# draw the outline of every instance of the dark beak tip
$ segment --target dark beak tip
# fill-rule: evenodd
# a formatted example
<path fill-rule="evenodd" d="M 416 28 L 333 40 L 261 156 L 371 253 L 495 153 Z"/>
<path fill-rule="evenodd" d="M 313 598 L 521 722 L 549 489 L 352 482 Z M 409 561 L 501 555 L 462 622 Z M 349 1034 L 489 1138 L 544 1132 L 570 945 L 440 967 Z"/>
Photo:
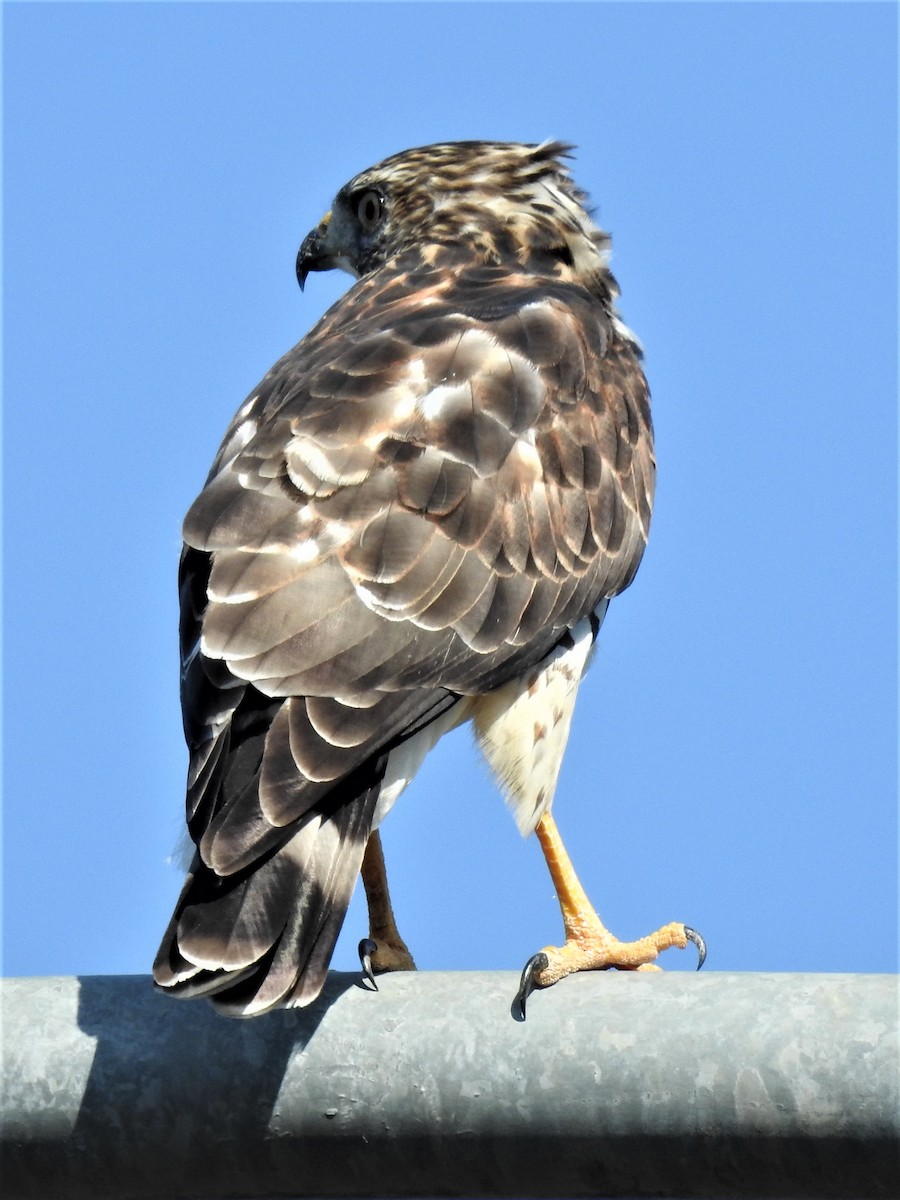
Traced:
<path fill-rule="evenodd" d="M 295 266 L 296 276 L 301 292 L 305 287 L 305 283 L 309 273 L 309 269 L 306 263 L 302 246 L 297 255 Z"/>
<path fill-rule="evenodd" d="M 324 269 L 326 264 L 323 254 L 322 237 L 319 230 L 312 230 L 304 239 L 299 249 L 296 261 L 296 274 L 299 285 L 302 291 L 310 271 L 318 271 Z"/>

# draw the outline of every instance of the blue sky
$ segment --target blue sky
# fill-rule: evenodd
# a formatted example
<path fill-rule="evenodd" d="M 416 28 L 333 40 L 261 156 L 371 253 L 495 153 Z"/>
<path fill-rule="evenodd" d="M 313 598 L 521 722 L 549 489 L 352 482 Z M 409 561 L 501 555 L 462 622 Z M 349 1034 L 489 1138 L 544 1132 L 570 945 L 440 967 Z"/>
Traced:
<path fill-rule="evenodd" d="M 296 248 L 349 176 L 400 148 L 439 140 L 563 138 L 579 145 L 574 170 L 612 234 L 624 316 L 646 344 L 661 472 L 651 545 L 633 588 L 613 603 L 579 705 L 554 811 L 588 891 L 610 928 L 630 938 L 677 918 L 705 933 L 711 970 L 887 971 L 897 968 L 896 653 L 897 10 L 892 4 L 5 4 L 4 9 L 5 973 L 147 973 L 181 881 L 167 861 L 180 828 L 185 760 L 177 698 L 175 578 L 182 516 L 200 486 L 230 416 L 268 368 L 348 285 L 346 276 L 313 276 L 302 295 L 293 276 Z M 535 840 L 522 841 L 464 730 L 441 743 L 383 828 L 400 927 L 423 969 L 519 968 L 533 951 L 561 936 L 558 909 Z M 352 969 L 366 915 L 355 896 L 334 965 Z M 671 951 L 665 965 L 688 970 L 694 960 Z"/>

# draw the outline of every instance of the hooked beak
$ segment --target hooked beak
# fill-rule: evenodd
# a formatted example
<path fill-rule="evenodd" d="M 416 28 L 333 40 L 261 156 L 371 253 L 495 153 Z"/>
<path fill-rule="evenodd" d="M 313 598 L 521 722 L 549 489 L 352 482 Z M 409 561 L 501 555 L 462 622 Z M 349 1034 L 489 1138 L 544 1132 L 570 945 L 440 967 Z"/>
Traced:
<path fill-rule="evenodd" d="M 298 252 L 296 263 L 296 274 L 299 285 L 302 291 L 308 274 L 313 271 L 320 271 L 329 269 L 333 264 L 325 245 L 326 237 L 332 212 L 328 212 L 317 227 L 305 237 Z"/>

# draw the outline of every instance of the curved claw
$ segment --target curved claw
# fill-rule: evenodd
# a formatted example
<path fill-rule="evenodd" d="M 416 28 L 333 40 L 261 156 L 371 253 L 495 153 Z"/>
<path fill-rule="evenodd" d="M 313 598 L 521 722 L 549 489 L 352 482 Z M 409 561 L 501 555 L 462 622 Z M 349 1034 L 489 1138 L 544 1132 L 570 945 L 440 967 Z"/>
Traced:
<path fill-rule="evenodd" d="M 522 1020 L 526 1019 L 526 1003 L 527 999 L 537 986 L 536 976 L 550 964 L 547 955 L 542 952 L 538 952 L 530 958 L 523 969 L 518 990 L 515 999 L 518 1003 Z"/>
<path fill-rule="evenodd" d="M 697 970 L 700 970 L 704 963 L 707 955 L 707 949 L 705 941 L 701 935 L 695 930 L 685 925 L 684 928 L 685 935 L 689 941 L 696 945 L 698 952 L 698 957 Z"/>
<path fill-rule="evenodd" d="M 377 949 L 377 945 L 372 939 L 364 938 L 359 943 L 358 948 L 358 952 L 364 977 L 372 986 L 377 991 L 378 987 L 374 974 L 371 962 L 371 957 Z"/>

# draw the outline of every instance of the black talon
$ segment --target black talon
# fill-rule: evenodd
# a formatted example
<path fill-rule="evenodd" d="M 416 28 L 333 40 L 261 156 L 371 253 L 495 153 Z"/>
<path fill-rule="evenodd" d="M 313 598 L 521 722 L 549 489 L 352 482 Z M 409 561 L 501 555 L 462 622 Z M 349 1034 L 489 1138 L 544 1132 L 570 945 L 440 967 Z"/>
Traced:
<path fill-rule="evenodd" d="M 693 929 L 685 925 L 684 928 L 685 935 L 689 941 L 696 945 L 698 952 L 698 957 L 697 970 L 700 970 L 703 965 L 707 955 L 707 949 L 705 941 L 701 935 Z"/>
<path fill-rule="evenodd" d="M 371 964 L 371 957 L 377 949 L 377 943 L 367 937 L 359 941 L 358 952 L 363 972 L 364 978 L 373 985 L 374 990 L 378 990 L 378 987 Z"/>
<path fill-rule="evenodd" d="M 526 1019 L 526 1002 L 529 995 L 539 986 L 536 980 L 536 975 L 541 971 L 547 968 L 549 961 L 546 954 L 539 952 L 530 958 L 523 969 L 518 990 L 515 999 L 518 1003 L 522 1020 Z"/>

